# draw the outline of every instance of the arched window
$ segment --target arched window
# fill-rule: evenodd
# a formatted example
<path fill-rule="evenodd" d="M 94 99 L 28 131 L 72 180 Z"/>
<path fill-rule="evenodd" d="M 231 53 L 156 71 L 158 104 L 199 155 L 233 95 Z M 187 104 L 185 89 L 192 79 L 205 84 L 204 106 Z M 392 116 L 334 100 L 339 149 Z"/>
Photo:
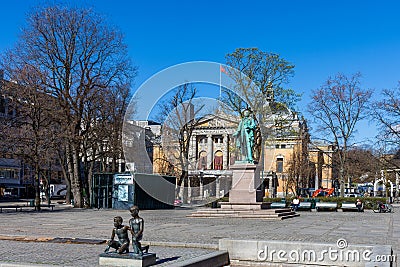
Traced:
<path fill-rule="evenodd" d="M 284 165 L 283 157 L 278 157 L 276 160 L 276 172 L 279 173 L 283 173 L 284 166 L 283 163 Z"/>
<path fill-rule="evenodd" d="M 214 157 L 214 169 L 217 170 L 222 170 L 223 168 L 223 155 L 222 151 L 219 150 L 215 152 Z"/>
<path fill-rule="evenodd" d="M 207 169 L 207 152 L 205 151 L 201 151 L 199 154 L 198 169 L 203 170 Z"/>

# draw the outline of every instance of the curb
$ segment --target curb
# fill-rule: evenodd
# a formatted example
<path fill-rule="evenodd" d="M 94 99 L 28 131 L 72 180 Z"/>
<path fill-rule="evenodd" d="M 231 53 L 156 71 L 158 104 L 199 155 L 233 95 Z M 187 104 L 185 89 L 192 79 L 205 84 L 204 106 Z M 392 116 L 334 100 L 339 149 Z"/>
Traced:
<path fill-rule="evenodd" d="M 180 262 L 178 262 L 174 264 L 168 265 L 171 267 L 201 267 L 208 266 L 219 267 L 226 266 L 230 264 L 229 255 L 227 251 L 216 251 L 218 252 L 214 252 L 204 255 Z"/>
<path fill-rule="evenodd" d="M 173 247 L 180 248 L 197 248 L 204 249 L 217 250 L 219 249 L 219 245 L 218 244 L 214 244 L 194 243 L 174 242 L 150 241 L 143 241 L 143 245 L 144 244 L 152 246 Z"/>
<path fill-rule="evenodd" d="M 0 235 L 0 240 L 16 241 L 25 242 L 46 242 L 53 243 L 76 244 L 86 244 L 97 245 L 104 244 L 108 241 L 106 240 L 92 239 L 76 238 L 44 237 L 24 236 Z M 152 241 L 143 241 L 142 244 L 145 245 L 166 247 L 185 248 L 194 248 L 214 250 L 218 250 L 218 244 L 189 243 L 179 242 L 174 242 Z"/>

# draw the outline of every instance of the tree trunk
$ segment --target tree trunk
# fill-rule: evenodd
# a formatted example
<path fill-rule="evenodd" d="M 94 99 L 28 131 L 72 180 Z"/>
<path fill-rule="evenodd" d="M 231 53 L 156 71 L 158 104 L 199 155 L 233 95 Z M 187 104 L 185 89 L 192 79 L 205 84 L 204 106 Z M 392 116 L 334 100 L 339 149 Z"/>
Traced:
<path fill-rule="evenodd" d="M 65 179 L 67 187 L 66 192 L 66 204 L 71 204 L 71 181 L 69 177 Z"/>
<path fill-rule="evenodd" d="M 36 161 L 35 164 L 35 175 L 34 173 L 36 186 L 35 189 L 35 209 L 36 211 L 40 211 L 41 209 L 40 204 L 41 200 L 40 197 L 40 193 L 41 185 L 40 187 L 39 169 L 39 165 Z"/>
<path fill-rule="evenodd" d="M 89 164 L 88 172 L 87 175 L 87 179 L 88 181 L 86 187 L 86 202 L 87 208 L 90 208 L 92 204 L 91 202 L 91 198 L 92 180 L 94 164 L 94 161 L 91 161 Z"/>
<path fill-rule="evenodd" d="M 67 172 L 66 174 L 68 178 L 67 180 L 69 184 L 69 186 L 67 186 L 67 197 L 71 198 L 72 192 L 73 194 L 74 180 L 73 164 L 72 157 L 71 148 L 69 144 L 67 144 L 66 147 L 66 158 Z M 68 203 L 69 204 L 73 203 L 72 202 L 70 198 Z M 74 202 L 73 204 L 75 204 Z"/>
<path fill-rule="evenodd" d="M 73 174 L 72 183 L 72 192 L 74 199 L 74 207 L 78 208 L 82 208 L 83 207 L 82 188 L 82 182 L 80 178 L 80 173 L 79 168 L 80 163 L 79 152 L 77 148 L 76 150 L 75 143 L 72 147 L 72 163 L 73 171 L 72 169 Z"/>
<path fill-rule="evenodd" d="M 340 197 L 344 197 L 345 185 L 344 177 L 344 173 L 343 166 L 341 166 L 340 169 L 339 173 L 340 189 Z"/>

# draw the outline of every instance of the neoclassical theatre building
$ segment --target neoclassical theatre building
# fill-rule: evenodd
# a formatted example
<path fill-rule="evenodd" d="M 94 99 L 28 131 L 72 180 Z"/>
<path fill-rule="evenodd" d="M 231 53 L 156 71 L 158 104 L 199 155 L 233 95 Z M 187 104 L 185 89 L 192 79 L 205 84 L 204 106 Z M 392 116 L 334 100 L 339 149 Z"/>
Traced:
<path fill-rule="evenodd" d="M 331 145 L 322 143 L 315 144 L 310 141 L 307 126 L 304 119 L 299 118 L 296 114 L 286 110 L 288 116 L 285 119 L 286 128 L 280 125 L 280 131 L 274 131 L 273 138 L 266 138 L 263 143 L 263 148 L 259 156 L 258 166 L 260 181 L 258 189 L 264 191 L 266 197 L 282 197 L 294 193 L 295 188 L 307 188 L 332 187 L 332 158 L 333 150 Z M 231 187 L 232 172 L 229 167 L 235 163 L 235 157 L 236 149 L 233 135 L 236 131 L 240 118 L 217 112 L 216 114 L 205 116 L 193 131 L 190 143 L 189 156 L 189 171 L 188 192 L 189 202 L 210 197 L 221 197 L 227 194 Z M 153 164 L 153 172 L 163 174 L 177 174 L 174 163 L 166 157 L 160 143 L 154 145 Z M 275 125 L 271 128 L 279 127 Z"/>

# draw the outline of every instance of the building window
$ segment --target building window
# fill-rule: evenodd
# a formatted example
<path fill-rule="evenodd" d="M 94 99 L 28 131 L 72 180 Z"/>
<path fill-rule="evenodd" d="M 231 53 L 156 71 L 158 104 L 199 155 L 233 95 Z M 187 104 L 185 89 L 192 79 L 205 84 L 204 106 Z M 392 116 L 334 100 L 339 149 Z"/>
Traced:
<path fill-rule="evenodd" d="M 207 144 L 207 137 L 200 137 L 199 139 L 199 143 L 202 144 Z"/>
<path fill-rule="evenodd" d="M 286 144 L 282 144 L 281 147 L 283 149 L 287 148 L 286 147 Z"/>
<path fill-rule="evenodd" d="M 277 158 L 276 163 L 276 172 L 279 173 L 283 173 L 283 158 Z"/>
<path fill-rule="evenodd" d="M 222 151 L 217 151 L 214 156 L 214 169 L 217 170 L 222 170 L 223 168 L 223 155 Z"/>
<path fill-rule="evenodd" d="M 18 179 L 18 177 L 15 171 L 14 170 L 2 169 L 4 170 L 0 170 L 0 179 Z"/>
<path fill-rule="evenodd" d="M 203 170 L 207 169 L 207 153 L 205 151 L 201 151 L 199 155 L 198 169 Z"/>
<path fill-rule="evenodd" d="M 280 149 L 278 148 L 280 147 L 278 143 L 276 146 L 275 144 L 275 148 Z"/>
<path fill-rule="evenodd" d="M 215 137 L 214 139 L 214 143 L 218 144 L 219 143 L 223 143 L 223 138 L 221 137 Z"/>

